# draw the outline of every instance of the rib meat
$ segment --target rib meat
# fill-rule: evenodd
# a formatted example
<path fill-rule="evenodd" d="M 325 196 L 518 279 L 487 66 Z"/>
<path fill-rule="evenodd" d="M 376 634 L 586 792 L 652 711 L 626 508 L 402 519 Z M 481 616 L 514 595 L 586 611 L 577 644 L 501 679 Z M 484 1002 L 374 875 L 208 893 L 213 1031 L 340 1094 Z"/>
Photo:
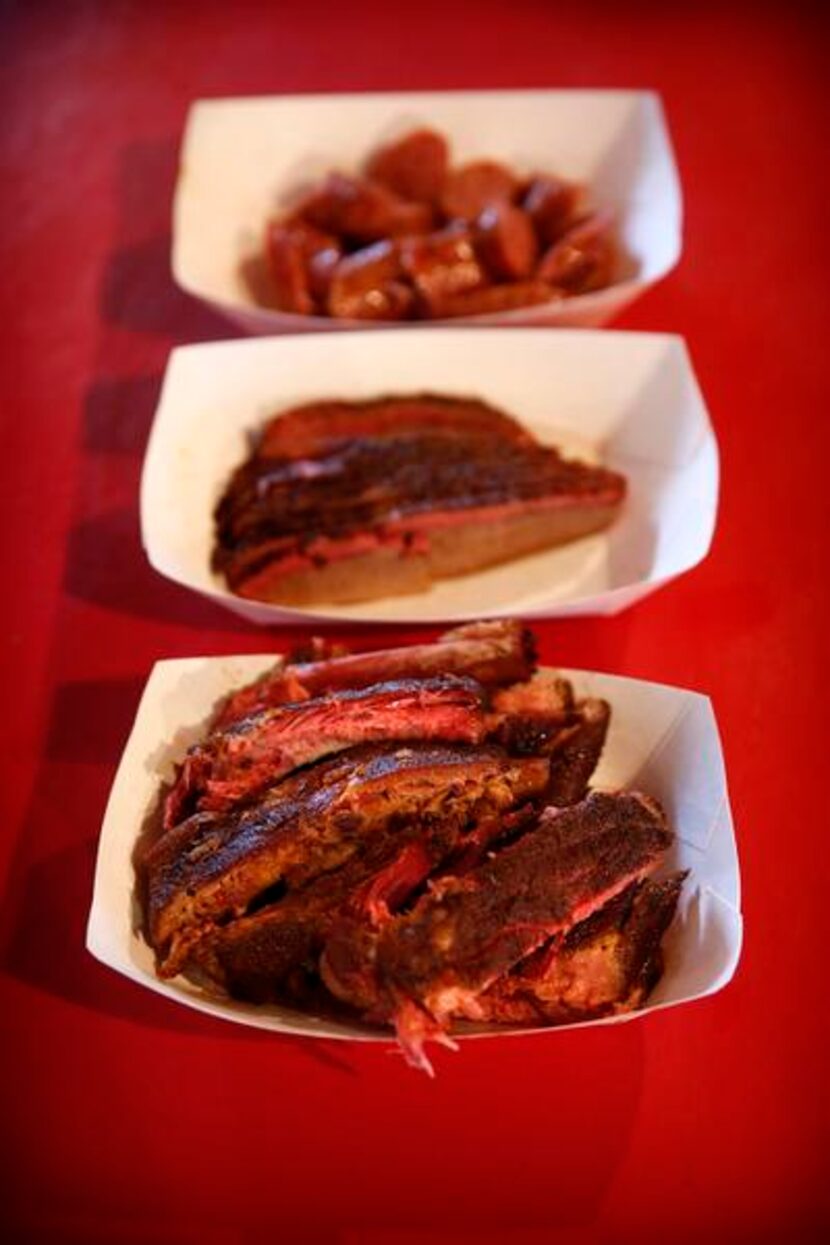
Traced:
<path fill-rule="evenodd" d="M 327 755 L 364 742 L 398 740 L 437 740 L 477 742 L 484 736 L 483 692 L 479 684 L 470 679 L 448 675 L 430 679 L 387 681 L 364 689 L 336 691 L 319 697 L 262 710 L 213 734 L 190 750 L 165 807 L 165 828 L 170 828 L 193 811 L 221 811 L 250 798 L 291 771 Z"/>
<path fill-rule="evenodd" d="M 496 746 L 480 746 L 389 743 L 372 747 L 355 748 L 298 773 L 271 787 L 255 806 L 231 813 L 201 812 L 164 834 L 148 851 L 144 865 L 150 936 L 159 958 L 159 972 L 168 977 L 181 969 L 194 945 L 219 925 L 244 914 L 251 904 L 277 883 L 292 890 L 345 863 L 376 834 L 393 831 L 411 819 L 455 820 L 461 828 L 486 816 L 495 816 L 540 793 L 547 783 L 548 765 L 544 758 L 511 759 Z"/>
<path fill-rule="evenodd" d="M 355 957 L 354 923 L 342 922 L 329 937 L 322 961 L 323 978 L 333 993 L 375 1015 L 393 1018 L 403 1047 L 413 1061 L 423 1065 L 422 1046 L 425 1036 L 434 1036 L 453 1015 L 481 1018 L 478 995 L 537 947 L 581 922 L 653 868 L 672 840 L 663 812 L 656 803 L 637 793 L 593 793 L 575 807 L 545 810 L 536 828 L 467 875 L 442 879 L 407 915 L 382 924 L 371 942 L 363 935 L 362 962 Z"/>
<path fill-rule="evenodd" d="M 516 1024 L 566 1024 L 629 1011 L 640 1008 L 662 974 L 663 960 L 660 940 L 673 919 L 685 874 L 677 874 L 661 882 L 646 880 L 632 886 L 565 935 L 522 961 L 515 970 L 501 978 L 476 999 L 482 1021 Z"/>
<path fill-rule="evenodd" d="M 345 654 L 320 660 L 281 664 L 258 681 L 231 695 L 220 710 L 215 725 L 222 727 L 263 708 L 343 689 L 360 688 L 390 680 L 430 678 L 448 674 L 471 677 L 487 688 L 529 678 L 535 666 L 535 645 L 530 630 L 514 620 L 495 620 L 466 625 L 449 631 L 432 643 L 354 654 Z"/>

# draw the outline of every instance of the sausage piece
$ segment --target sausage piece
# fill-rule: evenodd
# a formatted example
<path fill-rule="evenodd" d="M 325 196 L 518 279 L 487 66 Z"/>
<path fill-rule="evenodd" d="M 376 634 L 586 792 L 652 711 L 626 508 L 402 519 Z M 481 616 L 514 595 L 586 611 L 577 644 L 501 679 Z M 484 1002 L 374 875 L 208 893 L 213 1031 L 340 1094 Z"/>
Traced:
<path fill-rule="evenodd" d="M 318 305 L 325 308 L 334 272 L 342 257 L 342 252 L 338 245 L 320 249 L 311 254 L 307 261 L 309 288 Z"/>
<path fill-rule="evenodd" d="M 532 181 L 523 199 L 523 207 L 530 217 L 543 246 L 549 246 L 558 240 L 567 229 L 574 215 L 581 192 L 580 187 L 551 176 L 537 176 Z"/>
<path fill-rule="evenodd" d="M 369 178 L 387 187 L 402 198 L 432 204 L 437 202 L 444 184 L 448 165 L 448 144 L 442 135 L 429 129 L 419 129 L 381 148 L 372 155 L 367 163 L 366 171 Z"/>
<path fill-rule="evenodd" d="M 441 198 L 441 207 L 447 218 L 473 221 L 490 204 L 502 201 L 511 201 L 518 195 L 519 181 L 508 168 L 498 162 L 482 160 L 468 163 L 448 172 Z"/>
<path fill-rule="evenodd" d="M 615 255 L 609 232 L 611 218 L 608 212 L 598 212 L 577 223 L 545 253 L 537 269 L 537 277 L 571 296 L 597 290 L 611 284 Z"/>
<path fill-rule="evenodd" d="M 433 222 L 433 215 L 429 205 L 404 201 L 386 187 L 371 181 L 338 173 L 328 175 L 320 189 L 309 197 L 299 210 L 305 220 L 323 230 L 360 241 L 369 242 L 410 233 L 415 234 L 429 231 Z"/>
<path fill-rule="evenodd" d="M 519 280 L 530 275 L 536 263 L 538 248 L 537 238 L 529 216 L 522 210 L 506 202 L 489 205 L 479 216 L 476 223 L 475 240 L 476 251 L 490 274 L 496 279 Z"/>
<path fill-rule="evenodd" d="M 303 315 L 313 314 L 315 308 L 310 289 L 306 250 L 306 239 L 303 231 L 288 225 L 269 222 L 266 231 L 266 251 L 276 305 L 280 310 Z"/>
<path fill-rule="evenodd" d="M 456 224 L 437 232 L 420 237 L 403 239 L 400 245 L 401 264 L 427 308 L 446 297 L 485 285 L 487 277 L 475 253 L 471 231 L 461 224 Z"/>
<path fill-rule="evenodd" d="M 327 303 L 329 313 L 334 317 L 378 320 L 383 319 L 402 319 L 408 315 L 414 302 L 414 294 L 400 278 L 402 273 L 398 244 L 389 239 L 362 249 L 340 260 L 333 272 Z"/>
<path fill-rule="evenodd" d="M 497 313 L 559 300 L 563 296 L 541 281 L 535 279 L 507 284 L 495 285 L 446 297 L 439 303 L 433 304 L 433 318 L 449 318 Z"/>

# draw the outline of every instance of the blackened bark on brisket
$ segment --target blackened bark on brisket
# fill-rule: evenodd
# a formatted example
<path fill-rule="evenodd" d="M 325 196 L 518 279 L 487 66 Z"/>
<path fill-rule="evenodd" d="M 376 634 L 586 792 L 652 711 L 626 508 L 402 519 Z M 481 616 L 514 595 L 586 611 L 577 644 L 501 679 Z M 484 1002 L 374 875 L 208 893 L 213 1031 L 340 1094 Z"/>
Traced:
<path fill-rule="evenodd" d="M 365 848 L 338 869 L 313 880 L 304 888 L 220 928 L 197 945 L 194 960 L 210 979 L 235 997 L 256 1003 L 291 998 L 298 969 L 300 986 L 305 987 L 308 975 L 313 975 L 328 932 L 345 909 L 355 912 L 377 911 L 394 912 L 463 836 L 459 817 L 416 822 L 398 830 L 376 835 Z"/>
<path fill-rule="evenodd" d="M 453 398 L 430 394 L 417 394 L 403 397 L 386 397 L 362 402 L 326 401 L 307 404 L 282 413 L 266 425 L 256 450 L 259 457 L 291 459 L 313 456 L 345 439 L 357 436 L 387 437 L 397 435 L 403 427 L 448 437 L 496 437 L 518 444 L 532 443 L 532 437 L 517 421 L 499 410 L 475 398 Z"/>
<path fill-rule="evenodd" d="M 624 499 L 625 478 L 605 468 L 564 458 L 557 449 L 539 444 L 513 420 L 489 411 L 484 419 L 453 419 L 452 400 L 446 400 L 447 416 L 417 419 L 418 398 L 396 400 L 396 418 L 367 418 L 359 412 L 350 417 L 347 404 L 324 404 L 325 419 L 307 411 L 290 414 L 292 437 L 274 420 L 254 455 L 235 470 L 215 512 L 216 538 L 212 565 L 236 592 L 270 566 L 290 570 L 333 555 L 332 543 L 368 538 L 397 549 L 404 557 L 429 528 L 485 511 L 492 520 L 547 506 L 616 506 Z M 307 446 L 301 457 L 297 445 Z M 344 557 L 357 552 L 343 549 Z"/>
<path fill-rule="evenodd" d="M 432 678 L 450 674 L 472 678 L 485 687 L 495 687 L 527 679 L 535 669 L 536 659 L 534 639 L 530 630 L 515 620 L 495 620 L 462 626 L 446 633 L 433 643 L 351 654 L 340 654 L 320 660 L 289 662 L 230 696 L 220 710 L 215 725 L 220 728 L 263 708 L 343 689 L 356 689 L 391 680 Z"/>
<path fill-rule="evenodd" d="M 514 970 L 499 979 L 478 998 L 481 1020 L 498 1023 L 573 1023 L 631 1010 L 641 1006 L 662 975 L 663 961 L 661 941 L 674 916 L 685 874 L 676 874 L 663 881 L 646 880 L 636 883 L 567 933 L 523 960 Z"/>
<path fill-rule="evenodd" d="M 544 758 L 511 759 L 497 746 L 480 746 L 388 743 L 350 750 L 300 772 L 271 787 L 255 806 L 232 813 L 199 813 L 167 833 L 148 851 L 144 861 L 151 937 L 159 957 L 159 971 L 166 975 L 179 971 L 191 949 L 208 931 L 245 911 L 261 892 L 281 881 L 294 890 L 324 872 L 338 868 L 366 845 L 372 835 L 398 829 L 410 819 L 457 819 L 461 827 L 480 816 L 495 815 L 542 793 L 548 777 Z"/>
<path fill-rule="evenodd" d="M 364 742 L 399 740 L 437 740 L 477 742 L 484 736 L 483 694 L 480 685 L 472 680 L 448 675 L 431 679 L 391 681 L 356 690 L 337 691 L 316 698 L 266 709 L 215 732 L 189 752 L 165 809 L 165 824 L 168 829 L 195 811 L 223 811 L 249 799 L 291 771 L 333 753 Z"/>
<path fill-rule="evenodd" d="M 461 879 L 447 878 L 421 899 L 410 914 L 381 927 L 368 974 L 377 983 L 377 1008 L 389 1007 L 394 1015 L 399 997 L 414 1000 L 440 1021 L 473 1003 L 476 995 L 550 937 L 582 920 L 652 868 L 672 841 L 663 813 L 653 801 L 636 794 L 592 794 L 580 804 L 563 810 L 547 809 L 534 830 Z M 336 929 L 323 957 L 325 982 L 341 997 L 349 997 L 338 974 L 340 946 Z"/>

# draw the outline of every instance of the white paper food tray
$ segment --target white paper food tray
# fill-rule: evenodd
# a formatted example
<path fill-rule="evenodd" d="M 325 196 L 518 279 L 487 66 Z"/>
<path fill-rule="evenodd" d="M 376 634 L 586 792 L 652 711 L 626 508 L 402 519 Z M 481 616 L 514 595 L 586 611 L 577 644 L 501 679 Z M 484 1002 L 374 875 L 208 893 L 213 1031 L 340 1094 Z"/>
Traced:
<path fill-rule="evenodd" d="M 673 336 L 572 330 L 476 330 L 458 328 L 249 340 L 182 347 L 171 354 L 145 460 L 141 490 L 142 539 L 150 562 L 159 572 L 261 624 L 289 623 L 302 618 L 411 623 L 445 622 L 502 615 L 542 617 L 616 613 L 701 561 L 709 548 L 715 524 L 718 489 L 718 455 L 714 433 L 682 340 Z M 247 601 L 233 595 L 210 569 L 214 508 L 233 470 L 249 454 L 248 437 L 275 413 L 297 403 L 324 398 L 356 399 L 425 391 L 482 398 L 515 416 L 543 441 L 557 445 L 569 454 L 597 460 L 626 474 L 630 491 L 622 514 L 609 529 L 567 545 L 464 576 L 439 581 L 426 592 L 348 605 L 300 609 Z"/>
<path fill-rule="evenodd" d="M 293 96 L 203 100 L 192 105 L 186 126 L 175 198 L 172 267 L 176 282 L 252 333 L 296 332 L 366 327 L 365 322 L 293 315 L 257 306 L 242 267 L 260 253 L 266 220 L 278 212 L 286 199 L 333 168 L 356 173 L 374 147 L 410 129 L 423 126 L 436 127 L 450 138 L 454 163 L 486 157 L 507 162 L 521 174 L 550 172 L 587 185 L 592 205 L 613 210 L 625 257 L 622 278 L 613 287 L 555 304 L 463 319 L 463 323 L 597 326 L 608 321 L 675 266 L 681 251 L 681 192 L 660 100 L 651 92 L 616 90 L 543 90 Z"/>
<path fill-rule="evenodd" d="M 642 1011 L 591 1023 L 614 1023 L 717 992 L 731 979 L 739 958 L 742 935 L 738 862 L 720 743 L 711 703 L 705 696 L 677 688 L 596 673 L 564 670 L 579 695 L 603 697 L 612 705 L 611 727 L 604 753 L 592 784 L 599 787 L 639 789 L 661 800 L 677 836 L 665 869 L 689 869 L 676 918 L 664 940 L 667 971 Z M 163 781 L 169 781 L 189 746 L 199 738 L 216 700 L 270 668 L 274 655 L 198 658 L 158 662 L 151 673 L 111 791 L 101 832 L 86 947 L 100 961 L 147 988 L 210 1015 L 259 1028 L 318 1037 L 388 1040 L 390 1033 L 272 1006 L 256 1006 L 208 999 L 183 977 L 163 982 L 154 975 L 152 953 L 134 929 L 132 851 Z M 467 1025 L 462 1032 L 474 1037 L 555 1030 Z"/>

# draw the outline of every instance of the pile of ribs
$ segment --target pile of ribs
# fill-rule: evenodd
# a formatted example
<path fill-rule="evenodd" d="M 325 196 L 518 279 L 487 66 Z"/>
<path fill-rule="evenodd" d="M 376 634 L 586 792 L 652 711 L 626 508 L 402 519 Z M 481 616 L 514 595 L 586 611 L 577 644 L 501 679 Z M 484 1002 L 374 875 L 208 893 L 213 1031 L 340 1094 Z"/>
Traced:
<path fill-rule="evenodd" d="M 216 509 L 213 567 L 236 595 L 251 599 L 299 605 L 356 601 L 426 590 L 435 579 L 463 574 L 585 536 L 610 525 L 622 506 L 627 484 L 620 473 L 565 457 L 555 448 L 541 444 L 514 418 L 478 399 L 418 394 L 361 401 L 320 401 L 283 412 L 268 421 L 246 461 L 235 470 Z"/>
<path fill-rule="evenodd" d="M 262 301 L 295 315 L 320 315 L 364 321 L 448 318 L 492 314 L 559 301 L 608 287 L 619 269 L 610 212 L 589 210 L 582 187 L 550 174 L 536 173 L 526 176 L 493 159 L 477 159 L 452 167 L 447 139 L 435 130 L 417 129 L 373 152 L 361 177 L 333 171 L 281 216 L 268 222 L 265 241 L 268 280 L 253 291 Z"/>
<path fill-rule="evenodd" d="M 571 683 L 553 671 L 537 667 L 532 634 L 517 621 L 495 621 L 459 626 L 432 643 L 354 654 L 317 639 L 220 703 L 202 741 L 191 748 L 163 802 L 163 825 L 136 852 L 137 886 L 160 977 L 185 974 L 209 992 L 255 1003 L 277 1003 L 392 1026 L 410 1063 L 430 1071 L 425 1042 L 452 1044 L 451 1029 L 458 1020 L 533 1026 L 584 1021 L 640 1008 L 662 973 L 661 939 L 676 909 L 683 875 L 655 877 L 673 837 L 659 804 L 639 792 L 589 790 L 589 783 L 603 747 L 611 713 L 606 701 L 576 698 Z"/>

